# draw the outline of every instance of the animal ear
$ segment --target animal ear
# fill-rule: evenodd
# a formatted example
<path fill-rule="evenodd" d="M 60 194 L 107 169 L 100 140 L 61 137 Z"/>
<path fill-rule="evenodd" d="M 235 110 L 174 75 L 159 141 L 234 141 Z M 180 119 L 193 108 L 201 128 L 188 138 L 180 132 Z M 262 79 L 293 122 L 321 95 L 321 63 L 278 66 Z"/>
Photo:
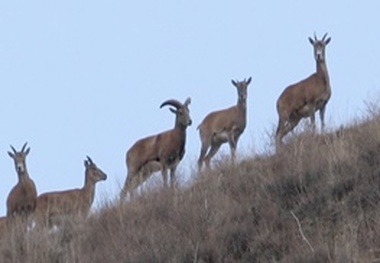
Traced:
<path fill-rule="evenodd" d="M 248 85 L 251 83 L 252 77 L 249 77 L 246 83 Z"/>
<path fill-rule="evenodd" d="M 169 109 L 172 113 L 177 114 L 178 112 L 178 111 L 172 108 L 169 108 Z"/>
<path fill-rule="evenodd" d="M 8 151 L 8 155 L 12 158 L 14 158 L 14 154 Z"/>
<path fill-rule="evenodd" d="M 84 162 L 84 166 L 87 167 L 89 165 L 89 161 L 85 160 Z"/>
<path fill-rule="evenodd" d="M 325 41 L 325 45 L 329 44 L 330 40 L 331 42 L 331 37 L 330 37 Z"/>
<path fill-rule="evenodd" d="M 13 146 L 11 144 L 10 146 L 14 154 L 18 153 L 17 152 Z"/>
<path fill-rule="evenodd" d="M 191 99 L 189 96 L 184 103 L 185 106 L 187 106 L 191 103 Z"/>
<path fill-rule="evenodd" d="M 308 38 L 310 43 L 313 45 L 314 45 L 314 40 L 310 37 Z"/>
<path fill-rule="evenodd" d="M 30 147 L 29 146 L 25 152 L 25 155 L 28 155 L 30 151 Z"/>
<path fill-rule="evenodd" d="M 231 82 L 236 88 L 237 86 L 237 82 L 233 80 L 231 80 Z"/>

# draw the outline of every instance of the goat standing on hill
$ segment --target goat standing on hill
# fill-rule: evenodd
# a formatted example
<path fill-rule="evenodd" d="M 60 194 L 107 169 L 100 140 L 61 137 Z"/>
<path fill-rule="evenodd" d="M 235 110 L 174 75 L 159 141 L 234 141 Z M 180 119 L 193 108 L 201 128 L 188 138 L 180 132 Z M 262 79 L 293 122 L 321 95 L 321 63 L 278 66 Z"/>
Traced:
<path fill-rule="evenodd" d="M 125 183 L 120 195 L 123 200 L 129 191 L 132 196 L 132 191 L 149 178 L 153 173 L 161 170 L 163 178 L 164 185 L 166 188 L 168 179 L 167 170 L 170 169 L 171 188 L 175 183 L 175 172 L 178 164 L 183 158 L 185 153 L 186 133 L 187 127 L 191 125 L 192 121 L 190 117 L 188 105 L 190 104 L 190 97 L 183 104 L 176 100 L 168 100 L 162 103 L 160 107 L 161 108 L 165 106 L 173 106 L 175 109 L 170 108 L 170 111 L 176 115 L 174 128 L 165 132 L 152 136 L 138 140 L 128 151 L 126 155 L 126 162 L 128 173 Z"/>
<path fill-rule="evenodd" d="M 15 168 L 18 176 L 18 182 L 12 189 L 9 194 L 6 202 L 7 206 L 7 218 L 21 217 L 22 219 L 26 219 L 30 214 L 34 212 L 36 205 L 36 201 L 37 193 L 35 185 L 33 181 L 29 176 L 27 169 L 26 162 L 26 157 L 30 151 L 29 147 L 25 150 L 27 143 L 25 143 L 22 148 L 20 152 L 17 152 L 13 146 L 11 146 L 12 152 L 8 152 L 9 155 L 14 161 Z"/>
<path fill-rule="evenodd" d="M 87 160 L 84 161 L 85 171 L 85 182 L 83 188 L 79 189 L 74 189 L 63 191 L 50 192 L 42 194 L 37 197 L 37 204 L 35 213 L 37 218 L 37 223 L 47 226 L 52 226 L 55 221 L 56 220 L 63 216 L 86 218 L 89 212 L 95 196 L 95 187 L 96 183 L 107 179 L 107 175 L 100 169 L 96 165 L 91 159 L 91 158 L 87 156 Z"/>
<path fill-rule="evenodd" d="M 321 123 L 321 130 L 323 131 L 325 125 L 324 120 L 326 105 L 331 96 L 330 80 L 326 64 L 325 52 L 325 48 L 331 39 L 329 36 L 326 40 L 327 32 L 320 41 L 314 34 L 314 39 L 310 38 L 308 39 L 314 48 L 314 55 L 316 62 L 316 72 L 307 78 L 295 84 L 288 86 L 282 93 L 277 101 L 277 109 L 279 117 L 278 127 L 276 133 L 276 147 L 279 147 L 283 137 L 289 132 L 293 130 L 302 118 L 310 117 L 313 128 L 315 130 L 315 112 L 319 111 Z"/>
<path fill-rule="evenodd" d="M 247 79 L 249 80 L 237 81 L 232 80 L 232 84 L 237 88 L 238 96 L 238 100 L 237 105 L 223 110 L 213 112 L 207 115 L 198 127 L 202 144 L 201 149 L 200 156 L 198 160 L 198 169 L 200 172 L 204 161 L 207 167 L 210 168 L 210 160 L 217 152 L 222 144 L 228 142 L 230 147 L 232 159 L 234 162 L 237 145 L 240 135 L 244 132 L 246 125 L 247 105 L 246 107 L 247 92 L 247 88 L 251 81 L 251 77 Z"/>

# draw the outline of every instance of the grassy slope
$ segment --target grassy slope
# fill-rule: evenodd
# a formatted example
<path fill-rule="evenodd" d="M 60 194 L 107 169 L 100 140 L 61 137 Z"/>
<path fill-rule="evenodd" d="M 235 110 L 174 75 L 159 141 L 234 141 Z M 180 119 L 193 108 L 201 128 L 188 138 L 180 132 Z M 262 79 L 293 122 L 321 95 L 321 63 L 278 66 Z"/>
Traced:
<path fill-rule="evenodd" d="M 115 202 L 106 204 L 84 224 L 68 223 L 63 233 L 49 234 L 44 231 L 31 231 L 20 236 L 18 232 L 6 235 L 0 246 L 0 262 L 131 262 L 135 263 L 150 262 L 300 262 L 373 262 L 380 257 L 380 190 L 380 117 L 376 116 L 363 122 L 330 134 L 320 135 L 303 134 L 290 139 L 284 150 L 277 155 L 254 157 L 244 160 L 236 168 L 222 163 L 212 171 L 197 178 L 191 187 L 178 189 L 174 192 L 162 189 L 154 190 L 131 202 L 121 205 Z"/>

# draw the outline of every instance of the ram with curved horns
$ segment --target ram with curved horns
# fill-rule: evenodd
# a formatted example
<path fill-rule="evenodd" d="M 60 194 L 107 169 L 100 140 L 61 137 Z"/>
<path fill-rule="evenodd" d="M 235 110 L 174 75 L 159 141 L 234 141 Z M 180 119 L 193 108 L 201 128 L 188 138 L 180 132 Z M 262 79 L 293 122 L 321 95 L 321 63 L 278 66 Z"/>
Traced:
<path fill-rule="evenodd" d="M 125 183 L 120 195 L 120 199 L 124 199 L 128 192 L 133 196 L 133 190 L 143 183 L 145 181 L 155 172 L 161 171 L 163 178 L 164 187 L 168 187 L 168 168 L 170 172 L 171 187 L 175 186 L 175 172 L 178 164 L 183 158 L 185 153 L 186 133 L 187 127 L 191 125 L 192 121 L 190 117 L 188 105 L 189 105 L 192 99 L 188 98 L 183 104 L 173 99 L 163 102 L 160 107 L 171 106 L 170 111 L 176 115 L 174 128 L 164 132 L 138 140 L 127 152 L 126 157 L 126 164 L 128 172 Z"/>

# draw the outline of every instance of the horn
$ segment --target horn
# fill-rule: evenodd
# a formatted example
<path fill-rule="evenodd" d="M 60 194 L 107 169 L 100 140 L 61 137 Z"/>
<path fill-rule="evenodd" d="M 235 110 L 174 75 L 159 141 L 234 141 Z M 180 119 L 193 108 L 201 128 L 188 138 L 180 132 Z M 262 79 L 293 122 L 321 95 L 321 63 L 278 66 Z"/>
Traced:
<path fill-rule="evenodd" d="M 21 152 L 25 152 L 24 151 L 27 145 L 27 143 L 26 141 L 22 147 Z"/>
<path fill-rule="evenodd" d="M 322 40 L 323 41 L 324 41 L 328 33 L 326 32 L 323 37 Z"/>
<path fill-rule="evenodd" d="M 317 37 L 315 31 L 314 34 L 314 40 L 317 41 Z"/>
<path fill-rule="evenodd" d="M 93 163 L 92 159 L 88 156 L 86 156 L 88 161 L 92 164 L 93 164 Z"/>
<path fill-rule="evenodd" d="M 173 99 L 169 99 L 171 100 L 168 100 L 164 102 L 160 105 L 160 109 L 161 108 L 168 105 L 172 106 L 178 109 L 179 109 L 183 106 L 182 103 L 181 103 L 178 101 Z"/>
<path fill-rule="evenodd" d="M 13 146 L 11 144 L 10 146 L 14 154 L 18 153 L 17 152 Z"/>

